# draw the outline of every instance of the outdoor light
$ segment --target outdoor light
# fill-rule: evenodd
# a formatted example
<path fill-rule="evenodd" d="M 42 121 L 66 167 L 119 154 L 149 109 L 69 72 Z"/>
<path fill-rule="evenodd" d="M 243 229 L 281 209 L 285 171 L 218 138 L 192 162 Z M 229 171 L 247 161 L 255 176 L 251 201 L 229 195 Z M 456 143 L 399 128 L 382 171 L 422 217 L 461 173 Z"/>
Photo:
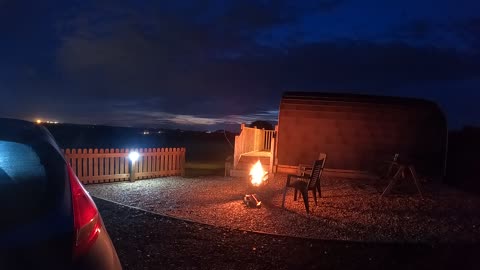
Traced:
<path fill-rule="evenodd" d="M 137 168 L 136 163 L 139 157 L 139 153 L 135 151 L 133 151 L 129 153 L 128 157 L 130 161 L 129 168 L 130 166 L 130 181 L 133 182 L 135 181 Z"/>
<path fill-rule="evenodd" d="M 131 152 L 130 152 L 128 156 L 130 160 L 134 163 L 138 160 L 139 156 L 139 153 L 135 151 Z"/>

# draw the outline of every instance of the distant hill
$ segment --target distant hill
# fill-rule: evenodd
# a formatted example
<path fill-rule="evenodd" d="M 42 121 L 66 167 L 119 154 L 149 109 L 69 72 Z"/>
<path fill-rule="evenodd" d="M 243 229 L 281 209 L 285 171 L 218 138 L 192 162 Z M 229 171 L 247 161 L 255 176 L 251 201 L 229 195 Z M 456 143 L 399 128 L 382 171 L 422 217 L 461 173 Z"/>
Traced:
<path fill-rule="evenodd" d="M 193 131 L 166 129 L 142 128 L 118 127 L 95 125 L 57 124 L 47 124 L 43 124 L 52 134 L 62 148 L 150 148 L 173 147 L 187 147 L 187 160 L 200 160 L 204 161 L 215 160 L 225 160 L 226 157 L 233 154 L 233 149 L 228 141 L 234 144 L 235 133 L 225 132 L 219 130 L 212 132 Z"/>

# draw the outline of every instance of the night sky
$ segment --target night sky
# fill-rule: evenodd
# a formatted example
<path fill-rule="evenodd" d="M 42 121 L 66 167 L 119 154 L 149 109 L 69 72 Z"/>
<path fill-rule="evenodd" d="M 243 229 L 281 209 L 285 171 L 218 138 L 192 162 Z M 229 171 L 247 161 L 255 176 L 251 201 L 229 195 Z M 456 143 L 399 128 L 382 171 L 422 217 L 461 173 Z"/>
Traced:
<path fill-rule="evenodd" d="M 450 128 L 459 128 L 465 125 L 480 125 L 480 0 L 377 0 L 314 0 L 164 1 L 117 1 L 111 0 L 49 1 L 0 0 L 0 116 L 32 120 L 38 118 L 64 122 L 149 127 L 175 127 L 201 130 L 238 129 L 238 123 L 256 120 L 276 120 L 282 91 L 310 91 L 343 92 L 419 97 L 437 102 L 447 114 Z"/>

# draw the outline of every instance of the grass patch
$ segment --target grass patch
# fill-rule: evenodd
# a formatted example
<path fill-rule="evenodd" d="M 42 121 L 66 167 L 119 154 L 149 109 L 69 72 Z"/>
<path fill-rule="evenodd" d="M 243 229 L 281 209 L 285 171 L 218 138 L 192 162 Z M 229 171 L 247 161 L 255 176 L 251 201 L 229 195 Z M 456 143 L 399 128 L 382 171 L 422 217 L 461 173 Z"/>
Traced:
<path fill-rule="evenodd" d="M 194 169 L 213 170 L 224 169 L 225 163 L 223 162 L 214 161 L 210 162 L 186 162 L 185 164 L 185 168 L 188 169 Z"/>
<path fill-rule="evenodd" d="M 186 162 L 185 167 L 185 177 L 194 177 L 203 176 L 216 175 L 216 176 L 220 175 L 224 175 L 224 173 L 225 163 L 223 162 L 213 161 L 211 162 Z"/>

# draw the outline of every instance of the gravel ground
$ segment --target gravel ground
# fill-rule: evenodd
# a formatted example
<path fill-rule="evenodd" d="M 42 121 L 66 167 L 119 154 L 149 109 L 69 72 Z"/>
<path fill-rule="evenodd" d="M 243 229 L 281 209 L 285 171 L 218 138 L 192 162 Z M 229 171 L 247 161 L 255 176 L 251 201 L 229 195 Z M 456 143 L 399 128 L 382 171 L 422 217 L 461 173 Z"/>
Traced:
<path fill-rule="evenodd" d="M 480 242 L 480 198 L 442 185 L 424 185 L 423 190 L 425 199 L 421 200 L 416 194 L 411 184 L 406 182 L 395 189 L 395 193 L 384 199 L 379 199 L 379 195 L 387 183 L 376 180 L 362 179 L 355 180 L 330 177 L 322 177 L 322 197 L 316 207 L 311 197 L 312 214 L 306 215 L 302 200 L 293 201 L 293 189 L 287 194 L 286 209 L 281 208 L 282 191 L 287 176 L 279 174 L 264 187 L 256 192 L 263 203 L 260 209 L 246 208 L 242 200 L 243 196 L 250 191 L 245 179 L 238 178 L 208 177 L 191 178 L 171 177 L 138 181 L 133 183 L 125 182 L 91 185 L 86 186 L 88 191 L 94 196 L 137 207 L 157 213 L 227 228 L 254 231 L 318 239 L 383 242 L 423 242 L 427 243 L 448 242 Z"/>
<path fill-rule="evenodd" d="M 304 239 L 260 234 L 183 221 L 150 213 L 98 199 L 95 199 L 106 227 L 115 246 L 124 269 L 322 269 L 480 269 L 478 258 L 480 248 L 479 244 L 441 244 L 373 243 L 350 242 Z"/>

